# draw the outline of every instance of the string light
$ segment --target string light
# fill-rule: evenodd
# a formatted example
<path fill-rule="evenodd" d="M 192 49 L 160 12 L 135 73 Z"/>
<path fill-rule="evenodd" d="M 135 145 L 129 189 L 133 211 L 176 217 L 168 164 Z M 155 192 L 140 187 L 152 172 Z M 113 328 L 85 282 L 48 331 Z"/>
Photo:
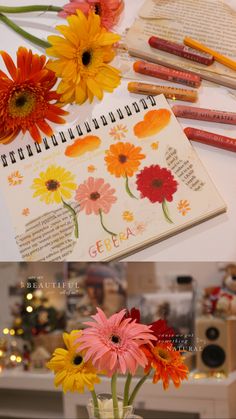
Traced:
<path fill-rule="evenodd" d="M 26 296 L 27 300 L 32 300 L 33 296 L 33 294 L 32 293 L 28 293 Z"/>
<path fill-rule="evenodd" d="M 0 351 L 0 357 L 4 356 L 3 355 L 3 351 L 1 349 Z"/>
<path fill-rule="evenodd" d="M 18 329 L 17 332 L 18 335 L 22 335 L 24 332 L 24 330 L 22 329 Z"/>
<path fill-rule="evenodd" d="M 21 356 L 17 356 L 16 358 L 16 362 L 19 363 L 23 360 L 22 359 Z"/>
<path fill-rule="evenodd" d="M 33 307 L 31 306 L 27 306 L 26 309 L 27 312 L 30 313 L 33 311 Z"/>
<path fill-rule="evenodd" d="M 10 329 L 9 333 L 10 333 L 11 336 L 14 336 L 15 334 L 15 330 L 14 329 Z"/>
<path fill-rule="evenodd" d="M 4 336 L 5 335 L 9 334 L 9 329 L 8 328 L 4 328 L 3 331 Z"/>
<path fill-rule="evenodd" d="M 11 355 L 10 358 L 11 361 L 14 362 L 16 361 L 16 356 L 15 355 Z"/>

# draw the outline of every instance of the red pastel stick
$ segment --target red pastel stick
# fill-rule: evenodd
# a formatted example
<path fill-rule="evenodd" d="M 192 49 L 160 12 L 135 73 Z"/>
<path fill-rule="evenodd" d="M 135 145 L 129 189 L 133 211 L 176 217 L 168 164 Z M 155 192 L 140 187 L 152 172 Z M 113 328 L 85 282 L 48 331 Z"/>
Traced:
<path fill-rule="evenodd" d="M 148 75 L 153 77 L 170 81 L 176 83 L 198 88 L 201 84 L 201 78 L 197 75 L 190 73 L 169 68 L 164 66 L 143 61 L 136 61 L 133 66 L 134 71 L 138 73 Z"/>
<path fill-rule="evenodd" d="M 188 59 L 208 66 L 212 64 L 214 61 L 214 57 L 208 53 L 200 52 L 194 49 L 181 44 L 176 43 L 168 40 L 153 36 L 149 38 L 149 45 L 153 48 L 160 50 Z"/>
<path fill-rule="evenodd" d="M 189 140 L 195 141 L 215 147 L 221 148 L 229 151 L 236 152 L 236 139 L 235 139 L 210 132 L 205 131 L 197 129 L 190 127 L 186 127 L 184 131 Z"/>

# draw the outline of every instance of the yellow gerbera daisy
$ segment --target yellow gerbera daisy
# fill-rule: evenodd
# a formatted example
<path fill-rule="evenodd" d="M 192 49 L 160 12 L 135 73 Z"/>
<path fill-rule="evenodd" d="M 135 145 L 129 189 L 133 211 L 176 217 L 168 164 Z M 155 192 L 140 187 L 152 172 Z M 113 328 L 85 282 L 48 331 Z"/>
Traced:
<path fill-rule="evenodd" d="M 72 197 L 72 193 L 77 187 L 76 183 L 74 183 L 75 177 L 73 174 L 62 167 L 58 166 L 50 165 L 46 171 L 39 174 L 39 177 L 34 179 L 32 187 L 35 191 L 33 197 L 40 197 L 40 200 L 45 202 L 47 204 L 57 203 L 57 204 L 61 203 L 65 199 L 69 199 Z"/>
<path fill-rule="evenodd" d="M 84 362 L 84 351 L 79 352 L 79 344 L 75 342 L 82 335 L 82 331 L 74 330 L 70 334 L 66 333 L 63 334 L 63 339 L 67 349 L 57 348 L 54 352 L 51 359 L 47 364 L 47 367 L 55 373 L 55 386 L 63 385 L 62 386 L 64 392 L 70 391 L 72 392 L 76 391 L 83 393 L 86 387 L 87 387 L 89 391 L 94 391 L 94 385 L 100 382 L 100 380 L 95 369 L 90 361 Z"/>
<path fill-rule="evenodd" d="M 60 100 L 66 103 L 75 102 L 81 104 L 88 98 L 91 103 L 95 95 L 100 101 L 103 97 L 103 91 L 111 92 L 120 84 L 120 71 L 109 65 L 114 56 L 113 44 L 120 39 L 119 35 L 109 32 L 101 26 L 100 16 L 91 11 L 87 17 L 79 10 L 77 10 L 77 15 L 72 15 L 67 18 L 68 25 L 60 25 L 55 28 L 63 35 L 61 36 L 50 35 L 48 40 L 52 46 L 47 49 L 47 54 L 57 59 L 49 62 L 47 67 L 56 73 L 57 77 L 62 79 L 59 84 L 57 92 L 62 95 Z"/>

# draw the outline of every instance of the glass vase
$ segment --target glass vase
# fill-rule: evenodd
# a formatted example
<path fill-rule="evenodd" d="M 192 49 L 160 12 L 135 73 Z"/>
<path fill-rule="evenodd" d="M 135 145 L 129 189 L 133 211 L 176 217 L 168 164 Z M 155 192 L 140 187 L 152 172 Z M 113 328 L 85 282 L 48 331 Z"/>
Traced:
<path fill-rule="evenodd" d="M 113 404 L 112 395 L 104 393 L 97 395 L 98 401 L 98 408 L 94 407 L 93 399 L 90 399 L 87 405 L 88 415 L 89 413 L 89 419 L 128 419 L 131 417 L 133 410 L 133 406 L 123 406 L 123 398 L 118 396 L 118 409 L 113 409 Z"/>

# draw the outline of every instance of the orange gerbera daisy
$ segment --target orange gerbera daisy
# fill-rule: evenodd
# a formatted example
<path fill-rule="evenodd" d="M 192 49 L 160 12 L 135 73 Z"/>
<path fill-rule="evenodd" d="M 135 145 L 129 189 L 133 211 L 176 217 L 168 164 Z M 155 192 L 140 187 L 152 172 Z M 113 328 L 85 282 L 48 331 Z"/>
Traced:
<path fill-rule="evenodd" d="M 60 124 L 66 121 L 60 116 L 68 114 L 67 112 L 59 108 L 54 102 L 60 98 L 59 94 L 51 90 L 57 80 L 56 76 L 54 72 L 46 68 L 46 56 L 35 54 L 23 47 L 20 47 L 17 52 L 17 64 L 15 65 L 12 59 L 6 52 L 2 51 L 0 53 L 4 61 L 10 77 L 0 70 L 0 143 L 7 143 L 12 142 L 21 130 L 24 135 L 28 130 L 35 142 L 41 142 L 41 136 L 40 131 L 49 136 L 53 134 L 53 130 L 46 120 Z"/>
<path fill-rule="evenodd" d="M 115 144 L 112 144 L 106 152 L 105 161 L 107 164 L 107 168 L 109 172 L 117 177 L 124 177 L 126 180 L 126 191 L 131 198 L 136 198 L 131 191 L 129 185 L 128 178 L 133 176 L 133 175 L 138 169 L 141 163 L 140 159 L 141 160 L 147 157 L 143 154 L 141 154 L 141 147 L 135 147 L 133 144 L 126 142 L 127 143 L 119 142 Z"/>
<path fill-rule="evenodd" d="M 141 153 L 141 147 L 135 147 L 133 144 L 129 143 L 118 142 L 117 144 L 112 144 L 106 154 L 105 160 L 107 164 L 107 168 L 109 172 L 117 177 L 125 176 L 132 177 L 133 175 L 138 169 L 141 163 L 140 160 L 144 159 L 145 155 Z"/>
<path fill-rule="evenodd" d="M 172 380 L 175 386 L 175 387 L 179 387 L 181 383 L 181 380 L 187 379 L 188 372 L 188 368 L 183 362 L 183 358 L 179 351 L 175 350 L 171 342 L 158 342 L 154 347 L 144 346 L 142 348 L 148 360 L 148 363 L 145 369 L 145 374 L 148 374 L 152 368 L 155 370 L 153 378 L 153 383 L 157 383 L 161 379 L 163 383 L 163 388 L 166 390 L 169 386 L 169 381 Z"/>

